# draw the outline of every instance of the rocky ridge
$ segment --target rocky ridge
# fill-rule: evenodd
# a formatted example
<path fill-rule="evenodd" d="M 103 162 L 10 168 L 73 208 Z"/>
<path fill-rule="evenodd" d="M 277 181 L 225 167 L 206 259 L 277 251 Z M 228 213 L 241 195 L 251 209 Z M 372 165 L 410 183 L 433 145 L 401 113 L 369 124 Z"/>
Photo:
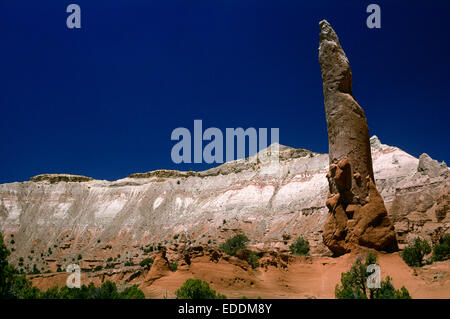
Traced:
<path fill-rule="evenodd" d="M 216 246 L 237 233 L 244 233 L 250 238 L 252 249 L 286 251 L 296 237 L 302 235 L 310 242 L 312 255 L 320 256 L 332 254 L 322 242 L 322 231 L 328 210 L 325 205 L 328 189 L 326 174 L 328 170 L 328 155 L 280 146 L 280 168 L 266 163 L 239 161 L 227 163 L 197 175 L 177 174 L 169 177 L 154 173 L 112 181 L 93 180 L 85 181 L 53 181 L 45 180 L 0 184 L 0 228 L 10 249 L 14 248 L 10 261 L 19 266 L 22 257 L 24 267 L 28 265 L 30 271 L 34 263 L 38 268 L 55 270 L 75 261 L 85 270 L 100 266 L 120 268 L 127 262 L 136 264 L 159 246 L 167 246 L 167 259 L 172 260 L 183 258 L 180 252 L 194 245 Z M 415 237 L 420 236 L 436 242 L 442 234 L 450 232 L 449 199 L 450 186 L 448 168 L 424 155 L 418 159 L 395 147 L 381 144 L 377 137 L 371 137 L 371 147 L 375 180 L 394 226 L 400 247 Z"/>

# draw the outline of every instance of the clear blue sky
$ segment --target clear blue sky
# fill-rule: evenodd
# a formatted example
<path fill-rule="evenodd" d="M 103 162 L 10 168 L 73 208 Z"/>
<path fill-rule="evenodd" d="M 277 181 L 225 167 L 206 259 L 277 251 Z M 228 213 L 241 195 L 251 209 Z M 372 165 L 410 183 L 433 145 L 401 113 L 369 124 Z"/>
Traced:
<path fill-rule="evenodd" d="M 450 1 L 308 1 L 220 0 L 153 1 L 121 0 L 109 1 L 91 0 L 51 1 L 47 0 L 25 1 L 0 1 L 1 48 L 0 53 L 0 126 L 1 132 L 0 183 L 26 180 L 39 173 L 71 173 L 112 180 L 134 173 L 163 168 L 201 170 L 209 167 L 205 164 L 177 165 L 171 162 L 170 152 L 174 142 L 170 140 L 171 131 L 178 126 L 192 128 L 194 119 L 202 119 L 204 127 L 280 127 L 280 143 L 326 153 L 328 145 L 318 53 L 318 22 L 325 18 L 333 25 L 352 64 L 354 95 L 366 112 L 371 135 L 377 134 L 383 143 L 397 146 L 415 156 L 425 152 L 439 161 L 450 161 L 449 139 L 450 99 Z M 66 27 L 66 6 L 71 3 L 80 4 L 82 12 L 81 30 L 71 30 Z M 365 26 L 367 5 L 373 2 L 381 6 L 381 30 L 369 29 Z"/>

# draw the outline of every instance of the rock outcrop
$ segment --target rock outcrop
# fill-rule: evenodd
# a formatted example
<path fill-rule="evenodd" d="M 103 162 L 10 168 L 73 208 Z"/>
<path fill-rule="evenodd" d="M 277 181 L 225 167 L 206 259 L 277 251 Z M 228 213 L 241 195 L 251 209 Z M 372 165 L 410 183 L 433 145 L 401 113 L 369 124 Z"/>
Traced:
<path fill-rule="evenodd" d="M 238 232 L 246 234 L 250 240 L 251 249 L 272 250 L 289 253 L 289 247 L 300 235 L 309 241 L 311 256 L 331 255 L 331 251 L 323 243 L 322 234 L 328 211 L 325 205 L 328 189 L 327 174 L 329 167 L 328 155 L 280 146 L 280 170 L 276 173 L 266 163 L 226 163 L 207 171 L 185 176 L 169 173 L 167 177 L 151 174 L 125 178 L 115 181 L 93 180 L 84 182 L 41 180 L 0 184 L 0 229 L 10 250 L 13 250 L 9 260 L 19 268 L 32 270 L 34 264 L 47 270 L 46 259 L 50 258 L 64 269 L 81 255 L 87 269 L 114 263 L 119 268 L 131 259 L 135 265 L 148 256 L 146 251 L 159 245 L 168 247 L 167 257 L 171 261 L 177 259 L 170 246 L 206 245 L 216 247 Z M 371 137 L 374 176 L 378 190 L 383 198 L 401 247 L 418 236 L 434 242 L 445 233 L 450 233 L 450 188 L 449 169 L 443 166 L 437 177 L 429 170 L 419 169 L 419 159 L 396 147 L 383 144 L 375 137 Z M 19 267 L 21 257 L 24 265 Z"/>
<path fill-rule="evenodd" d="M 324 100 L 327 124 L 329 144 L 329 171 L 327 175 L 329 186 L 329 192 L 326 204 L 329 210 L 329 214 L 324 226 L 323 238 L 325 245 L 338 255 L 348 252 L 360 245 L 381 250 L 394 250 L 397 246 L 393 225 L 388 216 L 383 200 L 376 187 L 372 164 L 370 136 L 365 113 L 353 97 L 352 92 L 352 74 L 349 62 L 340 44 L 336 34 L 328 22 L 324 20 L 319 23 L 321 31 L 320 35 L 319 58 L 322 74 Z"/>

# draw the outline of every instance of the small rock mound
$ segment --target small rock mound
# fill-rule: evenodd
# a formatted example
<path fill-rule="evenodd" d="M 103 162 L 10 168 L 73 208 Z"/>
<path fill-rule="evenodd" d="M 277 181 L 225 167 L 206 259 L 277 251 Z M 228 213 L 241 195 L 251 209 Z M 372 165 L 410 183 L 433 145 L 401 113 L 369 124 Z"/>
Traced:
<path fill-rule="evenodd" d="M 95 180 L 93 178 L 80 175 L 64 174 L 41 174 L 30 178 L 30 181 L 35 182 L 40 182 L 44 181 L 54 184 L 52 183 L 65 182 L 87 182 Z"/>
<path fill-rule="evenodd" d="M 436 177 L 440 175 L 447 170 L 447 166 L 446 166 L 445 162 L 440 163 L 437 161 L 432 159 L 428 154 L 424 153 L 419 156 L 418 172 L 427 175 L 431 177 Z"/>

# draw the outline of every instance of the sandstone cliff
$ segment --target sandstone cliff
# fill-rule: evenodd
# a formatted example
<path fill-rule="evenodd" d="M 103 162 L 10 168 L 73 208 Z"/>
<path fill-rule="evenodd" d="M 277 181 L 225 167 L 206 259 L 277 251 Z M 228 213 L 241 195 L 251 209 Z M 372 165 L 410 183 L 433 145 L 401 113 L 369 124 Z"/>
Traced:
<path fill-rule="evenodd" d="M 272 166 L 260 163 L 230 162 L 204 172 L 187 172 L 159 171 L 136 175 L 112 182 L 99 180 L 65 178 L 61 180 L 41 177 L 34 181 L 0 184 L 0 231 L 4 234 L 9 248 L 15 248 L 10 260 L 17 265 L 21 256 L 24 263 L 54 270 L 59 264 L 63 267 L 79 257 L 83 269 L 91 269 L 98 265 L 104 265 L 109 257 L 112 265 L 118 266 L 129 260 L 136 263 L 146 255 L 143 249 L 160 244 L 168 247 L 167 257 L 172 259 L 170 247 L 196 244 L 217 245 L 238 232 L 243 232 L 249 237 L 254 248 L 272 248 L 284 251 L 298 235 L 303 235 L 309 240 L 312 255 L 329 255 L 330 251 L 322 244 L 322 230 L 328 210 L 324 205 L 328 190 L 326 175 L 328 168 L 328 155 L 315 153 L 306 150 L 280 147 L 280 170 L 275 170 Z M 416 235 L 435 241 L 445 232 L 450 232 L 449 199 L 450 183 L 448 168 L 425 155 L 417 159 L 398 148 L 382 144 L 376 137 L 371 137 L 371 144 L 374 174 L 378 189 L 384 200 L 401 246 Z"/>

